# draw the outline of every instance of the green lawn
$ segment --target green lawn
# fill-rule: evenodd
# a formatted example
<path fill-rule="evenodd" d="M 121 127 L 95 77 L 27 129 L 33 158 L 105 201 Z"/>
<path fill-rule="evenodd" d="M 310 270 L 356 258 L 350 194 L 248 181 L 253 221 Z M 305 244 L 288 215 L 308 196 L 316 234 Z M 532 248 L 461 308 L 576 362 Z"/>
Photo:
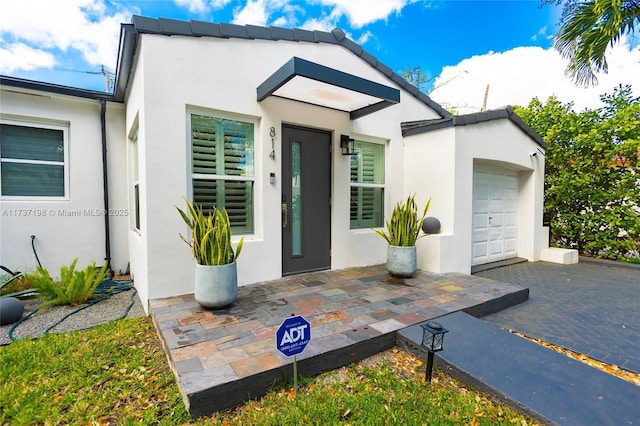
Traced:
<path fill-rule="evenodd" d="M 209 418 L 193 420 L 188 415 L 149 318 L 119 320 L 91 330 L 59 335 L 49 335 L 34 341 L 18 341 L 0 348 L 0 424 L 165 424 L 282 425 L 305 424 L 395 425 L 446 424 L 526 425 L 534 423 L 530 419 L 475 392 L 438 371 L 431 386 L 424 383 L 422 362 L 412 355 L 399 350 L 390 351 L 376 363 L 362 363 L 311 378 L 301 378 L 297 396 L 289 386 L 277 387 L 260 400 L 250 402 L 233 411 L 217 414 Z"/>

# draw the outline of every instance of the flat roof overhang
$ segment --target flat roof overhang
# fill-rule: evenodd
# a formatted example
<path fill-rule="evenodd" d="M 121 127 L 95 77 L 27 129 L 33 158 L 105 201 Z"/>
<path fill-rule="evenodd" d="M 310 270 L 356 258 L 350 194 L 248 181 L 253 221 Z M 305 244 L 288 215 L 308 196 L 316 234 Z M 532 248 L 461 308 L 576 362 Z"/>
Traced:
<path fill-rule="evenodd" d="M 270 96 L 275 96 L 344 111 L 349 112 L 352 120 L 372 113 L 400 102 L 400 91 L 396 89 L 347 73 L 296 57 L 292 58 L 257 87 L 257 98 L 259 102 Z"/>

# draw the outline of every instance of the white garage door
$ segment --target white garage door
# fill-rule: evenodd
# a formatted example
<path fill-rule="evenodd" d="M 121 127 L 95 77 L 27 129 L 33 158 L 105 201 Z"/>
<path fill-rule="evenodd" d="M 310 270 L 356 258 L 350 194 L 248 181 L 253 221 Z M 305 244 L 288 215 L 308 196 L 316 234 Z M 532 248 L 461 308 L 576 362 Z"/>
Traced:
<path fill-rule="evenodd" d="M 474 170 L 473 201 L 472 266 L 501 260 L 517 256 L 517 234 L 518 178 L 516 173 L 508 170 L 496 167 L 481 167 L 476 166 Z"/>

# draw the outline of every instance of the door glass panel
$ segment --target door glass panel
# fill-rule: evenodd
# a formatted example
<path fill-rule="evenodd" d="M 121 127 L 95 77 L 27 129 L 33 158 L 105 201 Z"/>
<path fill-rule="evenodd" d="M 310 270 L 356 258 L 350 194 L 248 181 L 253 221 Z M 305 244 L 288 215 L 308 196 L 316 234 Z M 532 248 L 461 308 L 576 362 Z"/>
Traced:
<path fill-rule="evenodd" d="M 302 178 L 301 171 L 301 142 L 297 141 L 292 141 L 291 164 L 292 177 L 291 188 L 291 227 L 292 249 L 292 255 L 297 256 L 302 254 L 302 199 L 301 182 Z"/>

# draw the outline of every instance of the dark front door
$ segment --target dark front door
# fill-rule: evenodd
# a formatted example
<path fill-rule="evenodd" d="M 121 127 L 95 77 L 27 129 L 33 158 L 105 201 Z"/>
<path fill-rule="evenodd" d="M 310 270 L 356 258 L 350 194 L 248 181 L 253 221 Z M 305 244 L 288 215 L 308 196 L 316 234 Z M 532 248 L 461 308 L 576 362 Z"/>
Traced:
<path fill-rule="evenodd" d="M 283 148 L 282 171 L 282 244 L 283 274 L 286 275 L 330 268 L 330 247 L 331 237 L 330 233 L 331 155 L 331 137 L 329 133 L 288 126 L 283 126 L 282 137 Z"/>

